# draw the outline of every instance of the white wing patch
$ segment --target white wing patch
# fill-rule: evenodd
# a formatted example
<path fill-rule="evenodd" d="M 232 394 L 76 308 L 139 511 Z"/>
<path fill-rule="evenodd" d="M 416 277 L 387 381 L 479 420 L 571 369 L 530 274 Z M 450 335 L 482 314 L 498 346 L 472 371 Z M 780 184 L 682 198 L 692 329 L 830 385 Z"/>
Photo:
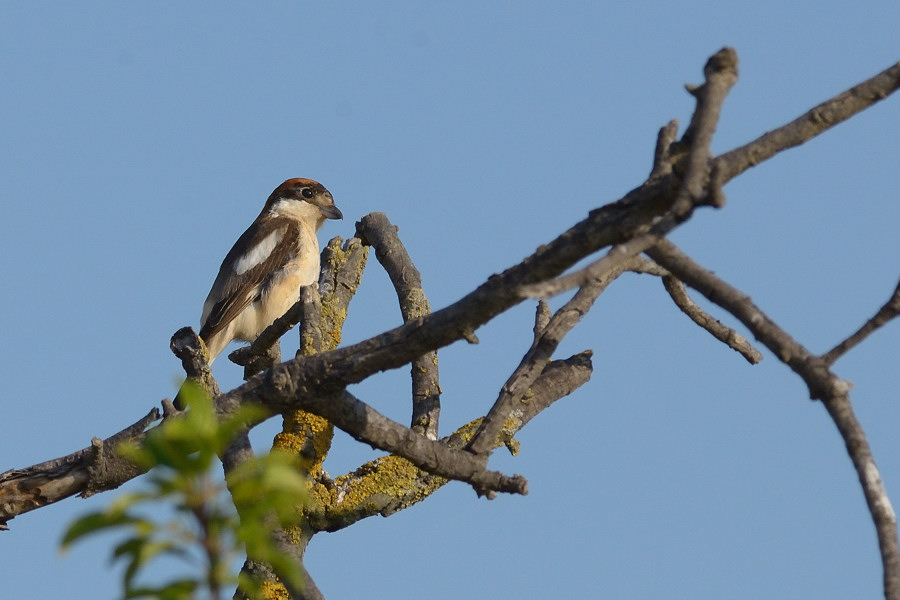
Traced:
<path fill-rule="evenodd" d="M 265 261 L 276 247 L 282 238 L 282 232 L 275 230 L 260 242 L 235 261 L 233 269 L 237 275 L 241 275 Z"/>

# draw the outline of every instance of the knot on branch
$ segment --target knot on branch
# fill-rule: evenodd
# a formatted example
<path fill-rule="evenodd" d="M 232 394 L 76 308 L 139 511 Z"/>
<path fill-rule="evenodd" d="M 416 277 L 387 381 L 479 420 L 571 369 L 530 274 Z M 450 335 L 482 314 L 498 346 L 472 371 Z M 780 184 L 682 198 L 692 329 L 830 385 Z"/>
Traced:
<path fill-rule="evenodd" d="M 217 397 L 220 393 L 219 387 L 210 370 L 208 351 L 204 343 L 191 327 L 184 327 L 175 332 L 170 341 L 170 349 L 181 361 L 186 374 L 187 378 L 195 383 L 211 397 Z M 174 401 L 175 409 L 184 410 L 184 400 L 180 391 Z"/>
<path fill-rule="evenodd" d="M 97 493 L 114 489 L 144 472 L 145 470 L 119 455 L 115 450 L 116 442 L 104 440 L 94 437 L 91 441 L 91 455 L 86 466 L 89 477 L 80 497 L 87 498 Z"/>

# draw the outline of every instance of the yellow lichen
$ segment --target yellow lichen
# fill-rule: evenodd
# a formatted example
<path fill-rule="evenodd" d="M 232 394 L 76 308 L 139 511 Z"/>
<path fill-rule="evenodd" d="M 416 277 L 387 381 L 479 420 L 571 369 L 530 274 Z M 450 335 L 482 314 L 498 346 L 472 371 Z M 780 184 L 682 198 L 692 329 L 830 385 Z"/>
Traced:
<path fill-rule="evenodd" d="M 333 426 L 325 419 L 302 410 L 296 410 L 285 415 L 282 433 L 276 434 L 273 446 L 300 456 L 302 468 L 307 471 L 312 478 L 318 477 L 323 469 L 322 465 L 330 448 L 334 431 Z"/>
<path fill-rule="evenodd" d="M 406 498 L 405 502 L 411 504 L 423 499 L 448 481 L 444 478 L 435 476 L 426 486 L 418 485 L 416 481 L 424 472 L 407 460 L 395 455 L 391 455 L 379 458 L 364 465 L 354 473 L 342 476 L 334 481 L 335 486 L 330 490 L 314 489 L 313 493 L 318 495 L 321 500 L 325 500 L 326 511 L 332 515 L 339 517 L 344 514 L 356 512 L 366 508 L 372 508 L 371 499 L 378 496 L 386 496 L 392 499 Z M 343 489 L 343 494 L 338 503 L 336 489 Z"/>
<path fill-rule="evenodd" d="M 269 600 L 291 600 L 291 596 L 284 586 L 279 582 L 266 581 L 261 582 L 260 591 L 262 598 Z"/>

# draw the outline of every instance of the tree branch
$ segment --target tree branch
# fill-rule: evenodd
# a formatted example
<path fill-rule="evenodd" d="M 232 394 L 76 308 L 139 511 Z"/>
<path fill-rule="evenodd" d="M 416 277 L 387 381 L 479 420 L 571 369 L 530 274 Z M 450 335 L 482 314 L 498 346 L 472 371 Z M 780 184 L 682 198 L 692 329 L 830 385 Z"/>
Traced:
<path fill-rule="evenodd" d="M 377 515 L 388 516 L 422 501 L 450 480 L 417 467 L 402 457 L 391 455 L 378 458 L 363 465 L 353 472 L 326 483 L 319 483 L 312 489 L 316 501 L 311 505 L 319 507 L 308 516 L 315 531 L 337 531 L 365 518 Z M 504 444 L 515 449 L 513 436 L 538 414 L 559 399 L 569 395 L 589 380 L 592 369 L 590 351 L 562 360 L 551 361 L 524 398 L 520 398 L 513 418 L 508 421 L 494 445 Z M 440 442 L 453 451 L 462 450 L 477 430 L 479 419 L 462 427 Z"/>
<path fill-rule="evenodd" d="M 857 345 L 879 328 L 889 322 L 900 314 L 900 284 L 899 282 L 891 297 L 879 310 L 875 315 L 871 318 L 858 330 L 840 343 L 831 350 L 822 356 L 823 361 L 829 366 L 848 351 Z"/>
<path fill-rule="evenodd" d="M 751 345 L 747 339 L 722 323 L 704 311 L 690 298 L 680 280 L 670 275 L 666 275 L 661 278 L 666 290 L 678 308 L 699 326 L 707 331 L 714 337 L 742 355 L 750 364 L 757 364 L 762 361 L 763 357 L 761 353 Z"/>
<path fill-rule="evenodd" d="M 431 310 L 422 286 L 421 277 L 398 236 L 396 226 L 392 225 L 384 213 L 371 213 L 357 223 L 357 236 L 375 249 L 376 257 L 388 274 L 397 294 L 404 322 L 429 314 Z M 412 407 L 411 428 L 432 440 L 437 439 L 440 410 L 440 390 L 437 353 L 433 350 L 423 354 L 412 361 L 411 369 L 412 387 Z"/>
<path fill-rule="evenodd" d="M 791 122 L 765 134 L 745 145 L 732 150 L 714 159 L 715 166 L 718 170 L 722 183 L 729 181 L 744 171 L 768 159 L 780 152 L 800 145 L 883 99 L 900 88 L 900 61 L 875 76 L 818 105 Z"/>
<path fill-rule="evenodd" d="M 877 533 L 883 566 L 885 597 L 890 600 L 900 600 L 900 554 L 895 515 L 880 476 L 863 429 L 854 415 L 848 393 L 851 385 L 835 376 L 824 359 L 813 355 L 776 324 L 751 302 L 750 298 L 697 264 L 670 242 L 666 239 L 646 253 L 674 275 L 735 316 L 769 349 L 804 380 L 809 390 L 811 398 L 821 400 L 844 440 L 848 453 L 855 468 Z"/>
<path fill-rule="evenodd" d="M 494 446 L 502 428 L 511 415 L 514 405 L 532 385 L 543 370 L 562 340 L 590 309 L 601 293 L 635 261 L 628 261 L 617 265 L 598 279 L 592 280 L 583 285 L 574 296 L 543 325 L 545 305 L 540 305 L 536 316 L 535 339 L 516 369 L 503 386 L 497 399 L 483 421 L 478 431 L 466 449 L 477 455 L 488 454 Z"/>
<path fill-rule="evenodd" d="M 733 48 L 724 48 L 709 59 L 704 69 L 705 83 L 700 86 L 687 86 L 688 91 L 697 99 L 697 105 L 690 124 L 679 145 L 687 148 L 687 155 L 683 162 L 675 167 L 684 167 L 684 174 L 670 209 L 664 217 L 653 224 L 648 231 L 642 232 L 625 242 L 618 243 L 603 257 L 582 270 L 551 281 L 525 287 L 523 293 L 532 297 L 546 297 L 555 295 L 581 285 L 586 281 L 600 277 L 620 264 L 642 253 L 690 217 L 695 207 L 708 199 L 705 203 L 718 207 L 724 204 L 718 177 L 711 181 L 709 160 L 711 143 L 725 98 L 737 79 L 737 55 Z M 661 130 L 654 156 L 653 173 L 667 171 L 657 163 L 666 153 L 658 147 L 671 133 L 671 123 Z M 670 149 L 672 157 L 678 155 Z"/>
<path fill-rule="evenodd" d="M 623 243 L 648 230 L 658 218 L 671 209 L 679 184 L 674 174 L 661 175 L 649 180 L 619 200 L 592 211 L 589 216 L 537 251 L 521 263 L 490 279 L 456 303 L 368 340 L 309 359 L 304 370 L 311 373 L 320 368 L 330 367 L 341 382 L 356 383 L 379 371 L 400 367 L 423 353 L 471 336 L 475 329 L 524 299 L 523 289 L 558 276 L 583 258 L 607 246 Z M 718 185 L 724 184 L 742 171 L 771 157 L 781 151 L 802 143 L 894 92 L 900 85 L 900 62 L 867 81 L 821 104 L 798 119 L 746 145 L 713 159 L 710 175 Z"/>
<path fill-rule="evenodd" d="M 77 494 L 85 497 L 104 491 L 112 490 L 145 471 L 118 457 L 111 450 L 124 441 L 141 441 L 146 427 L 162 418 L 159 410 L 155 408 L 135 423 L 104 440 L 94 438 L 89 446 L 66 456 L 21 469 L 13 469 L 0 474 L 0 530 L 8 530 L 8 521 L 19 515 L 54 503 Z"/>

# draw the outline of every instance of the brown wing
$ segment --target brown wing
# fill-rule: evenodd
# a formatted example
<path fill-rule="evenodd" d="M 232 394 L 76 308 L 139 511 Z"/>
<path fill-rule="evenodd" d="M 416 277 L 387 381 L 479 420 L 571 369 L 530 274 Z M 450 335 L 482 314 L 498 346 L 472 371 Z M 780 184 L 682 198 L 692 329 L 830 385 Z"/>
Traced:
<path fill-rule="evenodd" d="M 222 330 L 252 302 L 258 299 L 267 279 L 286 265 L 297 252 L 298 226 L 290 219 L 276 217 L 253 225 L 244 232 L 226 256 L 204 306 L 200 337 L 206 341 Z M 213 298 L 220 299 L 211 305 Z"/>

